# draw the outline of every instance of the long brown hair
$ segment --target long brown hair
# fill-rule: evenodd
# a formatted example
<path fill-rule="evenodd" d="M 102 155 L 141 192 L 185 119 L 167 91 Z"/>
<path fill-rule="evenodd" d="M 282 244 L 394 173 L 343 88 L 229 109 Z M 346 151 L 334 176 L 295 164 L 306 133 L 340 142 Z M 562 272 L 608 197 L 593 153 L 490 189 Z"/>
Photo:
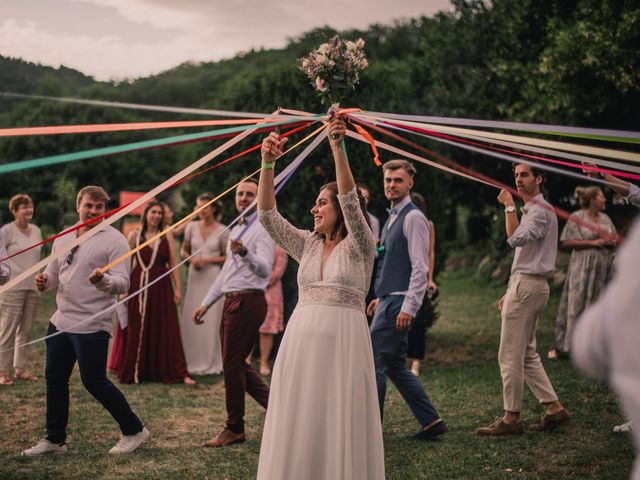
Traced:
<path fill-rule="evenodd" d="M 330 193 L 330 198 L 337 215 L 336 222 L 330 236 L 331 240 L 335 239 L 338 234 L 340 234 L 344 240 L 348 234 L 344 217 L 340 204 L 337 197 L 338 193 L 338 189 L 337 182 L 334 181 L 326 184 L 321 187 L 320 191 L 327 189 Z M 367 225 L 371 228 L 364 198 L 358 188 L 355 189 L 358 196 L 359 204 L 364 216 Z"/>
<path fill-rule="evenodd" d="M 147 229 L 147 214 L 150 209 L 155 206 L 159 206 L 161 210 L 162 214 L 159 225 L 159 229 L 162 230 L 163 226 L 164 218 L 165 211 L 161 202 L 155 201 L 151 201 L 145 205 L 141 220 L 141 228 L 140 239 L 143 240 L 145 233 Z"/>

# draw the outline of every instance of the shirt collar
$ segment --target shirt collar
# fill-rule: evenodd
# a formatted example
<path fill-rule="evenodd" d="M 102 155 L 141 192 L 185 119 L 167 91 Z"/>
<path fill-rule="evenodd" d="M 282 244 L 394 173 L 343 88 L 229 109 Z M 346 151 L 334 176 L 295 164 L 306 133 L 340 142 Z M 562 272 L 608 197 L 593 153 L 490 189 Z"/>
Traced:
<path fill-rule="evenodd" d="M 526 214 L 532 207 L 539 204 L 541 200 L 545 200 L 541 192 L 533 197 L 521 208 L 522 212 Z"/>
<path fill-rule="evenodd" d="M 395 206 L 391 205 L 391 210 L 395 210 L 396 214 L 399 214 L 402 210 L 402 209 L 408 205 L 411 201 L 410 195 L 407 195 L 405 198 L 395 205 Z"/>

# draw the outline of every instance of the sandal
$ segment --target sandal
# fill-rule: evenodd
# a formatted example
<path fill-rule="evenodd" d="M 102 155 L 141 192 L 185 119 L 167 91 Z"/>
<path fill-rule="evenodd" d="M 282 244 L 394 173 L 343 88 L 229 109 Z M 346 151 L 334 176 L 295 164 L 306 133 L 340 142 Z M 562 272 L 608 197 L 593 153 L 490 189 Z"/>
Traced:
<path fill-rule="evenodd" d="M 0 376 L 0 385 L 4 385 L 8 386 L 13 385 L 14 382 L 5 374 L 4 374 Z"/>
<path fill-rule="evenodd" d="M 29 372 L 25 370 L 23 370 L 23 371 L 19 373 L 15 372 L 15 378 L 20 380 L 33 382 L 38 380 L 38 377 L 35 376 Z"/>

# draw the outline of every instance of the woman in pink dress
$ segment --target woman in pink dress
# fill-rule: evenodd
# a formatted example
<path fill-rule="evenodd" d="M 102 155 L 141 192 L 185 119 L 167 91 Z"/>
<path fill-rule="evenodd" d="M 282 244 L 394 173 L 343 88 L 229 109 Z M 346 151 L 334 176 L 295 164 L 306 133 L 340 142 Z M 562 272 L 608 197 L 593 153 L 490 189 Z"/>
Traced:
<path fill-rule="evenodd" d="M 271 373 L 269 364 L 269 360 L 273 346 L 274 340 L 274 336 L 284 330 L 284 307 L 282 283 L 281 279 L 286 269 L 288 258 L 286 251 L 276 244 L 274 265 L 265 294 L 267 305 L 267 313 L 264 321 L 259 330 L 260 334 L 260 374 L 267 375 Z"/>

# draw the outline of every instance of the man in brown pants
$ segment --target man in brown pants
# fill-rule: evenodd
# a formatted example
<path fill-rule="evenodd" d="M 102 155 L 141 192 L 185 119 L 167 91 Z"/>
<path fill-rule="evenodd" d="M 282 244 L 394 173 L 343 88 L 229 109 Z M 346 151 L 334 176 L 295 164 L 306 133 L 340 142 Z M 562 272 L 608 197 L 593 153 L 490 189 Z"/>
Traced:
<path fill-rule="evenodd" d="M 498 200 L 505 208 L 505 227 L 509 245 L 516 249 L 507 291 L 498 304 L 502 319 L 500 345 L 498 358 L 502 377 L 503 389 L 504 415 L 489 426 L 476 429 L 476 434 L 497 436 L 523 433 L 524 427 L 520 418 L 525 382 L 545 408 L 541 423 L 529 425 L 532 431 L 551 430 L 570 421 L 570 416 L 559 401 L 545 371 L 536 348 L 536 329 L 539 316 L 546 306 L 549 296 L 549 287 L 546 279 L 554 273 L 557 252 L 558 232 L 557 220 L 552 206 L 544 199 L 540 189 L 544 180 L 543 172 L 526 164 L 516 164 L 514 171 L 517 190 L 525 202 L 521 224 L 518 219 L 512 195 L 504 189 L 499 193 Z"/>
<path fill-rule="evenodd" d="M 225 262 L 216 280 L 210 289 L 201 306 L 193 313 L 193 319 L 196 324 L 203 323 L 202 317 L 211 305 L 224 296 L 225 300 L 220 332 L 221 338 L 227 414 L 228 416 L 226 426 L 221 433 L 203 444 L 208 447 L 219 447 L 245 441 L 244 426 L 245 400 L 245 391 L 266 409 L 268 401 L 269 388 L 245 360 L 251 351 L 259 328 L 264 320 L 267 309 L 264 292 L 267 286 L 273 266 L 275 251 L 275 243 L 256 219 L 257 212 L 245 212 L 257 194 L 257 184 L 252 178 L 240 183 L 236 190 L 236 206 L 239 213 L 245 213 L 242 220 L 232 228 Z"/>

